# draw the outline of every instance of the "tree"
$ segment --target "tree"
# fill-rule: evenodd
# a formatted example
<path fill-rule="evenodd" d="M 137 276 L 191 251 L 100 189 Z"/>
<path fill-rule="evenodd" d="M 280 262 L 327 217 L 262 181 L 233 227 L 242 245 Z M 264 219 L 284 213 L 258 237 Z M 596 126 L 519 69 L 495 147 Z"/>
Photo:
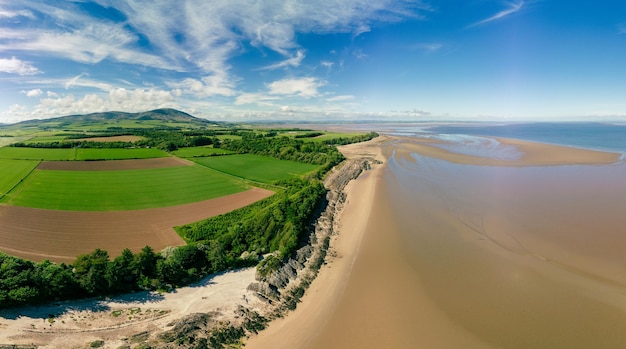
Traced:
<path fill-rule="evenodd" d="M 128 292 L 137 289 L 138 274 L 134 254 L 127 248 L 123 250 L 121 255 L 115 258 L 112 262 L 108 264 L 107 273 L 107 278 L 109 289 L 113 292 Z"/>
<path fill-rule="evenodd" d="M 107 271 L 109 260 L 108 252 L 100 249 L 96 249 L 92 253 L 88 254 L 80 255 L 73 264 L 75 275 L 80 286 L 90 295 L 98 295 L 107 294 L 109 283 L 107 279 Z"/>

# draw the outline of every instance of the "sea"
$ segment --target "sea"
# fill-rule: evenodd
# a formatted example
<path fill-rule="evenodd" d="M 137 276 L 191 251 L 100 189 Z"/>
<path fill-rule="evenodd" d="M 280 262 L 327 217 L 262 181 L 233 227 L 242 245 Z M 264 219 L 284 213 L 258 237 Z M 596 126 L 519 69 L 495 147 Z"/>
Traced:
<path fill-rule="evenodd" d="M 478 136 L 488 136 L 510 138 L 544 143 L 599 150 L 618 152 L 622 153 L 626 152 L 626 124 L 618 123 L 583 122 L 564 122 L 560 123 L 538 122 L 536 123 L 518 123 L 496 124 L 473 123 L 457 124 L 440 124 L 433 126 L 407 125 L 395 127 L 392 133 L 406 135 L 425 136 L 429 135 L 438 137 L 455 136 L 461 137 Z"/>
<path fill-rule="evenodd" d="M 338 302 L 336 313 L 328 322 L 331 326 L 320 334 L 320 343 L 329 348 L 355 347 L 366 348 L 393 347 L 434 348 L 620 348 L 626 343 L 626 219 L 626 164 L 623 159 L 611 165 L 575 165 L 510 167 L 458 164 L 416 153 L 402 153 L 400 143 L 389 143 L 387 159 L 363 242 L 345 293 Z M 528 123 L 524 124 L 403 124 L 368 126 L 379 133 L 412 137 L 444 139 L 451 142 L 448 150 L 464 154 L 508 159 L 521 156 L 517 148 L 507 147 L 490 137 L 502 137 L 622 153 L 626 153 L 626 125 L 602 123 Z"/>

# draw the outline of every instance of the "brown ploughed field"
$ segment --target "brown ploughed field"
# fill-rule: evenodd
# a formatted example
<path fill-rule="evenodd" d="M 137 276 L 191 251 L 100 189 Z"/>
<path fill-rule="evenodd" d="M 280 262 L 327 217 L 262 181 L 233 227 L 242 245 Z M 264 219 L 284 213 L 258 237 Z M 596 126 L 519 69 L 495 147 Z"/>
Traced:
<path fill-rule="evenodd" d="M 168 246 L 184 245 L 184 242 L 173 229 L 173 227 L 194 222 L 240 208 L 272 195 L 272 191 L 256 188 L 247 191 L 206 201 L 170 207 L 140 210 L 104 212 L 86 212 L 47 210 L 13 206 L 0 205 L 0 250 L 8 254 L 35 261 L 47 259 L 56 262 L 72 263 L 78 255 L 88 253 L 97 248 L 107 250 L 112 257 L 119 255 L 125 247 L 137 252 L 147 245 L 151 246 L 157 252 Z"/>

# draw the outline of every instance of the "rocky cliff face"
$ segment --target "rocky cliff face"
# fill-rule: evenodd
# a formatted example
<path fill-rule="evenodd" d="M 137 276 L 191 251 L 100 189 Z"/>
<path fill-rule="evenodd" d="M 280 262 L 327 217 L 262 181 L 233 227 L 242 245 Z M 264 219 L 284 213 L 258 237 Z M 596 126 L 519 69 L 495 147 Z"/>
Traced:
<path fill-rule="evenodd" d="M 375 160 L 371 158 L 350 159 L 339 167 L 332 170 L 327 177 L 324 183 L 328 190 L 326 198 L 326 207 L 315 223 L 314 230 L 309 236 L 308 244 L 300 248 L 293 257 L 284 262 L 280 268 L 264 277 L 257 273 L 257 282 L 249 285 L 248 289 L 256 292 L 258 296 L 272 304 L 277 304 L 279 309 L 292 309 L 310 283 L 316 276 L 319 269 L 324 262 L 330 238 L 336 230 L 335 217 L 342 211 L 346 198 L 345 187 L 352 180 L 357 178 L 362 172 L 370 169 Z"/>

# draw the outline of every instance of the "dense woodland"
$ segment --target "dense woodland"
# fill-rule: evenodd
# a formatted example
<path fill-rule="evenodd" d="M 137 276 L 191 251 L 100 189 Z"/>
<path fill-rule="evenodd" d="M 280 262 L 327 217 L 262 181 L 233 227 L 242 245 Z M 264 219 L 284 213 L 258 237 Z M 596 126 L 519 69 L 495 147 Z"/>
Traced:
<path fill-rule="evenodd" d="M 107 252 L 98 249 L 88 254 L 79 256 L 71 265 L 57 264 L 47 261 L 36 263 L 0 253 L 0 308 L 43 303 L 54 301 L 117 294 L 143 290 L 168 290 L 194 282 L 209 274 L 232 268 L 259 264 L 261 254 L 274 253 L 262 263 L 266 272 L 276 268 L 282 259 L 292 255 L 308 234 L 311 222 L 322 205 L 326 191 L 320 179 L 331 168 L 343 160 L 343 156 L 331 143 L 313 142 L 276 135 L 276 131 L 256 132 L 248 130 L 230 130 L 231 134 L 242 138 L 219 140 L 215 131 L 174 132 L 170 131 L 138 130 L 126 134 L 138 135 L 145 138 L 132 144 L 119 143 L 78 142 L 68 141 L 75 147 L 109 147 L 144 146 L 157 147 L 169 151 L 184 147 L 212 144 L 239 153 L 249 153 L 321 165 L 319 171 L 305 179 L 293 179 L 276 184 L 283 189 L 268 198 L 244 208 L 219 216 L 178 228 L 178 232 L 186 240 L 187 245 L 158 252 L 147 246 L 137 254 L 127 249 L 118 257 L 111 259 Z M 363 136 L 337 139 L 335 143 L 344 144 L 367 140 L 376 137 L 375 132 Z M 60 147 L 63 142 L 35 144 L 18 144 L 14 146 L 45 147 Z"/>

